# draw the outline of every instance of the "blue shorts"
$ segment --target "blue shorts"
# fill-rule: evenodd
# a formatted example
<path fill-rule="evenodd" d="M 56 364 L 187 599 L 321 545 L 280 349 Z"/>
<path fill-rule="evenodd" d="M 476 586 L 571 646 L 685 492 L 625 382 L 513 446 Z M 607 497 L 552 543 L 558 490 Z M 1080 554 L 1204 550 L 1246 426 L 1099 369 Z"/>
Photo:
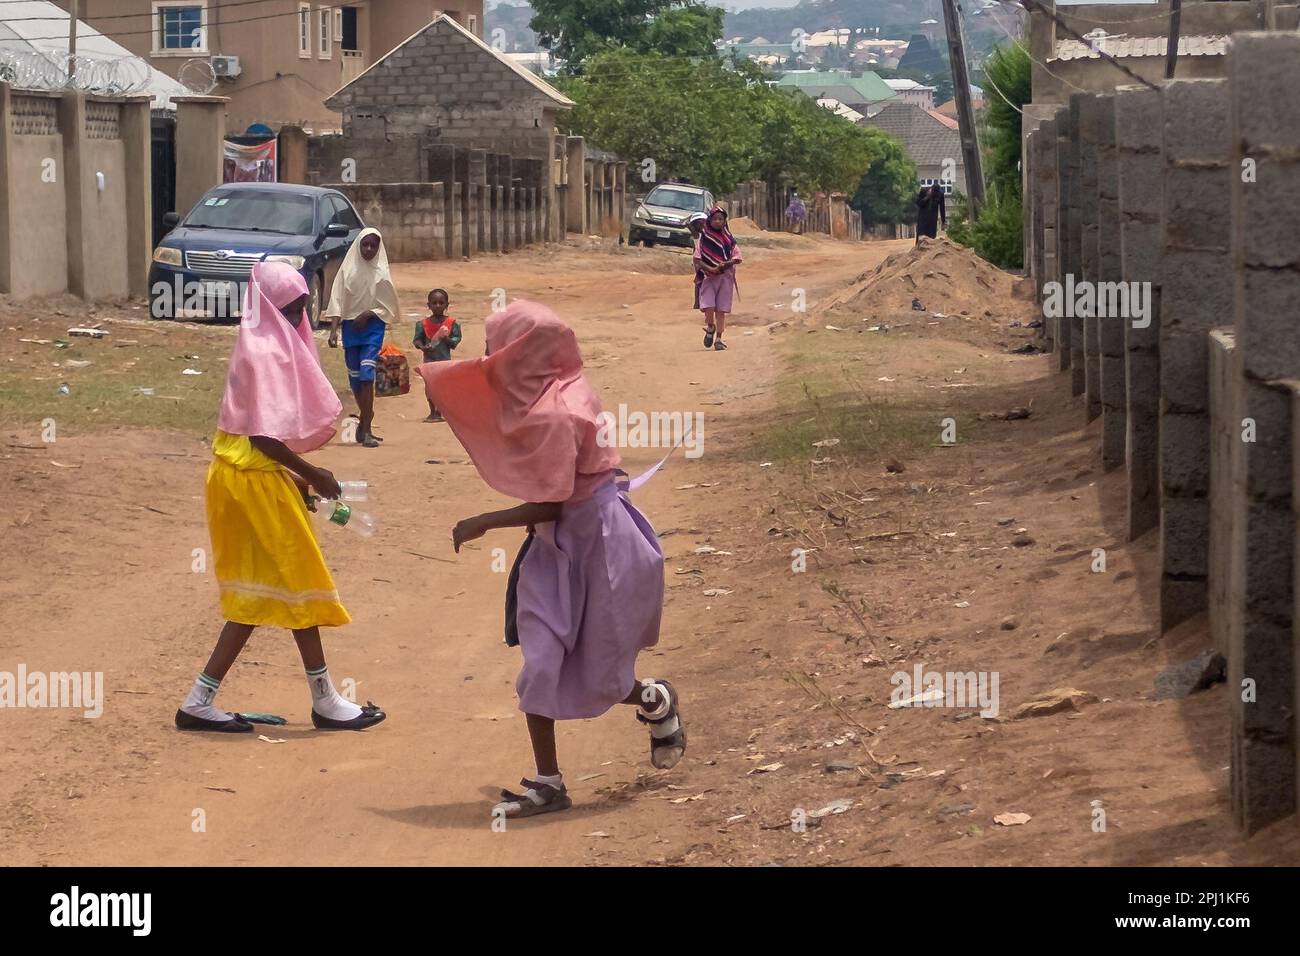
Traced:
<path fill-rule="evenodd" d="M 380 349 L 380 343 L 371 343 L 344 349 L 350 385 L 354 391 L 358 390 L 364 383 L 373 382 L 376 377 L 377 362 Z"/>

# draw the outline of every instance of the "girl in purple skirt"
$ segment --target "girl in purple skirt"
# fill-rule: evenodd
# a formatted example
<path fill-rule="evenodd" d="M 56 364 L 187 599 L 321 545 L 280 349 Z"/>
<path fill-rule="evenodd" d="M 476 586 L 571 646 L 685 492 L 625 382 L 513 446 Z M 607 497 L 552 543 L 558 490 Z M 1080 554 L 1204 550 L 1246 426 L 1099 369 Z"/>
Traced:
<path fill-rule="evenodd" d="M 620 703 L 636 707 L 636 717 L 650 728 L 651 765 L 663 770 L 676 766 L 687 746 L 676 691 L 668 681 L 635 677 L 637 653 L 658 642 L 664 590 L 663 557 L 654 528 L 626 497 L 633 486 L 620 469 L 617 450 L 599 443 L 601 404 L 582 374 L 583 363 L 573 331 L 546 306 L 519 300 L 486 321 L 487 355 L 479 359 L 425 364 L 419 368 L 430 400 L 438 407 L 490 487 L 526 503 L 461 520 L 452 531 L 455 549 L 495 529 L 521 527 L 529 530 L 511 572 L 506 597 L 506 643 L 520 646 L 524 664 L 515 685 L 534 749 L 537 775 L 521 781 L 523 792 L 505 791 L 493 814 L 513 818 L 566 809 L 571 805 L 557 760 L 554 721 L 597 717 Z"/>

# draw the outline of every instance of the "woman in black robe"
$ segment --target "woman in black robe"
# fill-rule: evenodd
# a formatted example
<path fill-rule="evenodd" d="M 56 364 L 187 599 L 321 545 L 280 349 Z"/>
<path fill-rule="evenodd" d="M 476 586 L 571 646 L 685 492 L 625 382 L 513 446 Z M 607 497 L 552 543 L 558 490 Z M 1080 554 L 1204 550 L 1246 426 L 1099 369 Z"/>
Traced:
<path fill-rule="evenodd" d="M 936 238 L 940 221 L 946 229 L 946 208 L 944 188 L 939 182 L 921 189 L 915 202 L 918 208 L 917 225 L 917 242 L 921 236 Z"/>

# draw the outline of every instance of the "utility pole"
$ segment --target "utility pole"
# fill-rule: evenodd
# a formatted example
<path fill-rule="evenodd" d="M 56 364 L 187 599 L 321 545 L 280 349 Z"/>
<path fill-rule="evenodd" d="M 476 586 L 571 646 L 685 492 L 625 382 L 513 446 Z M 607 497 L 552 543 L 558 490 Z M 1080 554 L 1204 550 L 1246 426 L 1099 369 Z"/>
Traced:
<path fill-rule="evenodd" d="M 964 42 L 958 10 L 958 0 L 942 0 L 961 144 L 969 197 L 971 219 L 976 218 L 984 204 L 985 195 L 981 161 L 976 130 Z"/>
<path fill-rule="evenodd" d="M 1172 0 L 1171 7 L 1171 17 L 1167 42 L 1167 53 L 1165 73 L 1166 79 L 1172 79 L 1175 75 L 1177 52 L 1180 36 L 1182 0 Z"/>
<path fill-rule="evenodd" d="M 80 7 L 80 0 L 70 0 L 69 11 L 70 20 L 67 69 L 70 81 L 75 75 L 75 67 L 76 45 Z"/>

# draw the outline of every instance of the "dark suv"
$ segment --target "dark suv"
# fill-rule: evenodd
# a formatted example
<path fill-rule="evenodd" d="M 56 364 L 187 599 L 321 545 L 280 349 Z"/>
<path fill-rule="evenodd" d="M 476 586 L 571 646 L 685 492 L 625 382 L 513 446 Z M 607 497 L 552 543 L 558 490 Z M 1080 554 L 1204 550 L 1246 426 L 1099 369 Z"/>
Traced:
<path fill-rule="evenodd" d="M 305 278 L 311 296 L 309 314 L 314 326 L 319 320 L 334 276 L 347 250 L 364 226 L 348 198 L 336 190 L 304 185 L 261 183 L 230 183 L 210 189 L 182 220 L 173 212 L 164 218 L 172 228 L 155 250 L 149 276 L 151 313 L 156 319 L 197 316 L 238 317 L 252 265 L 264 260 L 286 261 Z"/>

